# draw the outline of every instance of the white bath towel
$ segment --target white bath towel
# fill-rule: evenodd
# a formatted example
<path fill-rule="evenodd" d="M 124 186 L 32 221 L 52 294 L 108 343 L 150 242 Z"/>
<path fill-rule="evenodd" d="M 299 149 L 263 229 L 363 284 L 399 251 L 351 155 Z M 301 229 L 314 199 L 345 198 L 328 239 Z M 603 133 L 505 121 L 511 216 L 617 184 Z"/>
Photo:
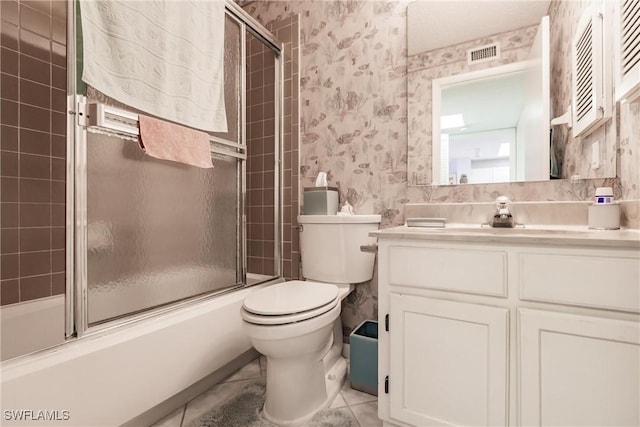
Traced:
<path fill-rule="evenodd" d="M 227 125 L 224 101 L 224 27 L 225 21 L 224 0 L 209 0 L 205 1 L 189 0 L 176 1 L 152 0 L 139 1 L 125 0 L 81 0 L 81 17 L 83 36 L 83 80 L 110 97 L 153 115 L 196 128 L 209 131 L 227 132 Z"/>

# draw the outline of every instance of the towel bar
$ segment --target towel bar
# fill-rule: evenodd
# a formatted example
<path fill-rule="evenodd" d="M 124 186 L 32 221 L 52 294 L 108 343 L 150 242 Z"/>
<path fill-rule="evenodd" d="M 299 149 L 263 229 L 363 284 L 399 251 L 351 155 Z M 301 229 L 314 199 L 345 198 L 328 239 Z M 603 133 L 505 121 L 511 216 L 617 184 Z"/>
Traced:
<path fill-rule="evenodd" d="M 106 105 L 106 104 L 94 102 L 89 103 L 79 102 L 78 109 L 83 117 L 80 124 L 89 127 L 95 127 L 128 135 L 129 136 L 139 136 L 138 119 L 138 114 L 119 108 Z M 246 146 L 226 139 L 210 135 L 210 153 L 238 158 L 246 160 Z M 241 152 L 230 151 L 230 149 L 236 149 Z"/>

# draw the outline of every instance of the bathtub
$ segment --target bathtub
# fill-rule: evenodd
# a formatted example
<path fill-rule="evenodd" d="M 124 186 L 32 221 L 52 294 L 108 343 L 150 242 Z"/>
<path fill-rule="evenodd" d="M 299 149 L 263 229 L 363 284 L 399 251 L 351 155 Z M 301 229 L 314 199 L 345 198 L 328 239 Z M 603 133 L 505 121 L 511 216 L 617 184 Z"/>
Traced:
<path fill-rule="evenodd" d="M 0 342 L 0 360 L 5 360 L 41 349 L 63 343 L 65 339 L 65 298 L 63 294 L 54 296 L 0 307 L 0 323 L 1 327 Z"/>
<path fill-rule="evenodd" d="M 242 321 L 239 313 L 242 302 L 249 293 L 275 282 L 274 281 L 184 305 L 180 308 L 93 335 L 89 335 L 49 349 L 3 362 L 1 376 L 2 425 L 51 425 L 52 421 L 32 421 L 37 416 L 58 417 L 53 424 L 64 426 L 114 426 L 124 424 L 170 400 L 180 393 L 207 378 L 233 361 L 254 350 L 242 329 Z"/>

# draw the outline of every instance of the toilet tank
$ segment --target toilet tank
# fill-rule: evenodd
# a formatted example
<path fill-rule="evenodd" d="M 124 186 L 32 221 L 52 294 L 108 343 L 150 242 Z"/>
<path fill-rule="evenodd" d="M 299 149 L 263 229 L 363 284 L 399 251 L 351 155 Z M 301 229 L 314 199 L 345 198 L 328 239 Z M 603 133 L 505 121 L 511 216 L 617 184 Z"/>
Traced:
<path fill-rule="evenodd" d="M 351 216 L 329 215 L 300 215 L 297 222 L 301 225 L 300 238 L 300 247 L 302 259 L 302 276 L 307 279 L 324 282 L 349 284 L 367 281 L 373 277 L 375 253 L 371 252 L 361 252 L 360 245 L 376 244 L 376 237 L 369 237 L 368 233 L 378 229 L 381 219 L 381 215 L 355 215 Z"/>

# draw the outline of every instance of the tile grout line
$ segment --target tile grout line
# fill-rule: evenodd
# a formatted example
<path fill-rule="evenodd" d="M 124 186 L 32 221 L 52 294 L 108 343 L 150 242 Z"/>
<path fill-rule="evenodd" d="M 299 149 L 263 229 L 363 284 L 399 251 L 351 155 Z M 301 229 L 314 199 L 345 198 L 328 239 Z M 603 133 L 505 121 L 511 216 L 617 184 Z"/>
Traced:
<path fill-rule="evenodd" d="M 182 414 L 179 427 L 183 427 L 184 421 L 186 414 L 187 405 L 186 403 L 183 407 Z"/>
<path fill-rule="evenodd" d="M 357 425 L 356 427 L 362 427 L 358 419 L 355 414 L 351 408 L 351 406 L 347 401 L 342 394 L 342 392 L 340 392 L 341 397 L 342 397 L 345 402 L 346 406 L 352 417 L 355 421 Z"/>
<path fill-rule="evenodd" d="M 350 413 L 355 421 L 357 425 L 356 427 L 362 427 L 358 419 L 355 414 L 352 410 L 350 406 L 348 404 L 347 407 Z"/>

